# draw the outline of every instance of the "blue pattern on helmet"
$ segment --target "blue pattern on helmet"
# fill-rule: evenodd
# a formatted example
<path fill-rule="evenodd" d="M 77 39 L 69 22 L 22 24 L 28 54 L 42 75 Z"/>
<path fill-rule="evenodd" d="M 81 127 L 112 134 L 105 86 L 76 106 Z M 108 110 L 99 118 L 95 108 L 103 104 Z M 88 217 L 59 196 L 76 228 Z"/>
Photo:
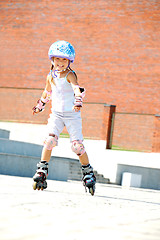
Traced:
<path fill-rule="evenodd" d="M 65 41 L 58 41 L 54 43 L 50 46 L 48 54 L 49 55 L 49 59 L 51 59 L 53 57 L 60 57 L 69 59 L 72 62 L 74 62 L 75 56 L 75 52 L 74 48 L 69 42 Z"/>

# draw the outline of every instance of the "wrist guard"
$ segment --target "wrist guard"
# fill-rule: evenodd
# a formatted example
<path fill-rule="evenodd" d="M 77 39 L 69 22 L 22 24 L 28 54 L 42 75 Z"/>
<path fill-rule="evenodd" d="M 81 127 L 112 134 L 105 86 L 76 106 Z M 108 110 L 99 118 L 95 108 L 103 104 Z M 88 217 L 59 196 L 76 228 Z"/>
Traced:
<path fill-rule="evenodd" d="M 80 87 L 79 85 L 75 85 L 75 87 L 73 89 L 75 92 L 77 88 L 79 89 L 81 94 L 80 95 L 83 99 L 85 96 L 85 92 L 86 92 L 85 88 Z"/>
<path fill-rule="evenodd" d="M 75 88 L 79 88 L 79 89 L 81 93 L 79 96 L 75 96 L 74 106 L 78 107 L 82 107 L 83 99 L 85 95 L 86 90 L 84 90 L 86 89 L 78 86 L 78 85 L 76 86 L 75 87 Z"/>
<path fill-rule="evenodd" d="M 78 107 L 82 107 L 82 97 L 81 96 L 77 96 L 76 98 L 75 96 L 74 106 Z"/>
<path fill-rule="evenodd" d="M 45 104 L 49 102 L 51 98 L 51 95 L 52 91 L 47 91 L 45 88 L 44 92 L 47 94 L 46 98 L 40 97 L 42 98 L 37 101 L 38 104 L 31 109 L 36 113 L 36 109 L 39 109 L 39 112 L 42 112 L 44 110 L 45 106 Z"/>
<path fill-rule="evenodd" d="M 38 104 L 31 109 L 36 113 L 36 109 L 39 109 L 39 112 L 42 112 L 44 110 L 46 102 L 45 104 L 41 99 L 44 99 L 42 98 L 37 101 Z"/>

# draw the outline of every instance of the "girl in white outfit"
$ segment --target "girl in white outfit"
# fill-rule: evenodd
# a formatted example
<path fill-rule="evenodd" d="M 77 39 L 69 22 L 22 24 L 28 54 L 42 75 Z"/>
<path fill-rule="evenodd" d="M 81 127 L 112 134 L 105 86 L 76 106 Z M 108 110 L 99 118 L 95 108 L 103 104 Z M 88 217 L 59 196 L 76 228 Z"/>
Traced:
<path fill-rule="evenodd" d="M 51 154 L 53 147 L 57 146 L 59 136 L 65 126 L 70 136 L 71 146 L 72 150 L 77 154 L 82 165 L 83 180 L 84 186 L 89 188 L 89 192 L 93 195 L 95 190 L 95 185 L 96 179 L 93 172 L 93 168 L 90 166 L 88 157 L 83 144 L 82 125 L 81 115 L 80 110 L 82 106 L 82 101 L 85 94 L 85 89 L 78 85 L 77 76 L 75 72 L 70 68 L 70 63 L 74 62 L 75 56 L 75 51 L 72 45 L 65 41 L 57 41 L 51 45 L 48 54 L 51 61 L 51 70 L 47 77 L 45 90 L 43 92 L 40 100 L 38 100 L 38 104 L 33 109 L 33 114 L 38 113 L 44 110 L 45 104 L 52 98 L 52 112 L 50 115 L 47 126 L 48 130 L 48 135 L 45 140 L 43 150 L 42 149 L 41 161 L 37 165 L 38 168 L 33 178 L 34 180 L 34 189 L 43 189 L 47 188 L 47 184 L 46 180 L 48 173 L 48 163 L 50 160 Z"/>

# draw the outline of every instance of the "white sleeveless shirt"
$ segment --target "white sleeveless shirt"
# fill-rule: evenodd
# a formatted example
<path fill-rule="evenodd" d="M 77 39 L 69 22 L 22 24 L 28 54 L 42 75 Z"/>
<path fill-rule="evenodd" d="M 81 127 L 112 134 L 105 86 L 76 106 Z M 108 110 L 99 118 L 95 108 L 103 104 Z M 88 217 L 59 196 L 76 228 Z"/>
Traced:
<path fill-rule="evenodd" d="M 68 74 L 72 71 L 69 71 L 66 75 L 66 76 L 62 78 L 56 77 L 54 78 L 55 86 L 53 83 L 51 84 L 52 90 L 52 113 L 53 111 L 60 112 L 71 112 L 73 111 L 72 108 L 74 105 L 74 99 L 75 101 L 74 93 L 73 89 L 71 85 L 67 80 L 67 78 Z"/>

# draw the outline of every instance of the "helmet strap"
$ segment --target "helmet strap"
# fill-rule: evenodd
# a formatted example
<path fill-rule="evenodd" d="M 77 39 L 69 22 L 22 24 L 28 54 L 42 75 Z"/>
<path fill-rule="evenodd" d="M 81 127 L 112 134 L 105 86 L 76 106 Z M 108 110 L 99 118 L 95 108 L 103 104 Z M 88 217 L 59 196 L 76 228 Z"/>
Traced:
<path fill-rule="evenodd" d="M 53 78 L 56 77 L 57 77 L 56 72 L 59 73 L 66 71 L 70 66 L 70 61 L 69 59 L 69 63 L 67 67 L 68 68 L 66 68 L 63 70 L 55 70 L 53 71 L 54 75 L 52 75 L 52 71 L 51 69 L 51 74 Z M 53 59 L 51 62 L 54 68 L 54 64 Z"/>

